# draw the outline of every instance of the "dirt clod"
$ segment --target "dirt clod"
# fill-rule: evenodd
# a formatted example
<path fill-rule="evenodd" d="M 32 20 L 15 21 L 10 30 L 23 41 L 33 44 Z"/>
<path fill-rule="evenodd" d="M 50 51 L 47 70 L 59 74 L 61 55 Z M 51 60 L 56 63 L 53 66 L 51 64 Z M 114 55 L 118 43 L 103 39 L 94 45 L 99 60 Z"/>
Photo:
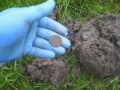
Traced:
<path fill-rule="evenodd" d="M 69 53 L 76 48 L 75 45 L 76 37 L 78 33 L 81 29 L 83 25 L 84 24 L 79 21 L 75 20 L 71 18 L 69 18 L 65 20 L 64 19 L 63 26 L 64 24 L 65 28 L 66 26 L 69 31 L 69 33 L 67 37 L 71 42 L 72 44 L 71 48 L 67 49 L 67 53 Z"/>
<path fill-rule="evenodd" d="M 39 81 L 37 80 L 48 82 L 48 81 L 55 85 L 60 85 L 61 81 L 63 80 L 65 76 L 68 72 L 68 70 L 64 62 L 62 61 L 64 60 L 55 59 L 57 60 L 49 60 L 36 58 L 34 59 L 33 60 L 32 64 L 26 65 L 26 72 L 23 73 L 28 73 L 28 76 L 29 74 L 33 82 L 34 81 Z M 22 69 L 24 68 L 19 68 Z"/>
<path fill-rule="evenodd" d="M 79 32 L 77 36 L 76 43 L 76 49 L 75 51 L 77 55 L 80 62 L 80 63 L 84 68 L 85 69 L 91 73 L 93 73 L 101 77 L 105 77 L 116 74 L 120 73 L 120 38 L 120 15 L 112 14 L 104 14 L 98 18 L 88 22 L 87 24 L 82 27 L 82 31 Z"/>
<path fill-rule="evenodd" d="M 81 27 L 82 29 L 83 24 L 79 21 L 74 20 L 71 18 L 67 18 L 69 19 L 64 20 L 63 25 L 65 25 L 68 29 L 69 30 L 68 39 L 73 43 L 74 43 L 76 35 L 77 35 L 78 31 L 80 31 Z"/>

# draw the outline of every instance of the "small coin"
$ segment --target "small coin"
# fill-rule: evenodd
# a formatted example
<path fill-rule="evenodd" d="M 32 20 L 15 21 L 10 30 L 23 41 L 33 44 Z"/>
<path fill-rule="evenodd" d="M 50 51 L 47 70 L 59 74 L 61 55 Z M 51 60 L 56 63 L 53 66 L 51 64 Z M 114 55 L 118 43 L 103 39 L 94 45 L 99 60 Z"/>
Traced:
<path fill-rule="evenodd" d="M 49 42 L 53 47 L 57 47 L 61 45 L 62 41 L 61 37 L 57 35 L 53 35 L 52 37 L 51 35 Z"/>

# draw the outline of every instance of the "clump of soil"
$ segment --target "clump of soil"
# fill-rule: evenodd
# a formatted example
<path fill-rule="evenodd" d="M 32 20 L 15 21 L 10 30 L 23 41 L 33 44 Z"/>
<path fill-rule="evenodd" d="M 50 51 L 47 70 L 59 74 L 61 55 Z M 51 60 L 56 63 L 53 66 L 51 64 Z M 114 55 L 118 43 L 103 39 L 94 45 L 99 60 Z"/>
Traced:
<path fill-rule="evenodd" d="M 67 51 L 67 53 L 69 53 L 76 48 L 74 47 L 75 45 L 76 37 L 78 33 L 81 29 L 83 25 L 80 21 L 74 20 L 71 18 L 67 18 L 69 19 L 64 20 L 63 24 L 66 28 L 67 26 L 67 28 L 69 31 L 69 33 L 67 37 L 71 42 L 72 44 L 71 49 L 70 47 Z"/>
<path fill-rule="evenodd" d="M 87 24 L 83 26 L 81 32 L 80 30 L 77 36 L 76 42 L 75 46 L 76 44 L 76 48 L 77 47 L 75 51 L 77 55 L 81 65 L 89 72 L 92 73 L 96 74 L 96 75 L 101 77 L 105 77 L 116 74 L 120 73 L 120 15 L 112 14 L 104 14 L 98 18 L 88 22 Z"/>
<path fill-rule="evenodd" d="M 63 61 L 63 60 L 58 59 L 54 60 L 50 60 L 42 59 L 35 58 L 35 60 L 34 58 L 32 64 L 29 64 L 25 66 L 22 66 L 20 67 L 21 73 L 29 73 L 27 74 L 31 77 L 32 81 L 39 81 L 37 80 L 44 81 L 48 81 L 55 85 L 60 85 L 61 82 L 68 72 L 68 70 L 64 62 Z"/>
<path fill-rule="evenodd" d="M 80 31 L 80 30 L 83 25 L 80 21 L 74 20 L 71 18 L 67 18 L 69 19 L 65 19 L 63 23 L 64 26 L 68 28 L 67 29 L 69 30 L 68 38 L 72 43 L 73 44 L 75 40 L 76 34 L 77 36 L 78 31 Z"/>

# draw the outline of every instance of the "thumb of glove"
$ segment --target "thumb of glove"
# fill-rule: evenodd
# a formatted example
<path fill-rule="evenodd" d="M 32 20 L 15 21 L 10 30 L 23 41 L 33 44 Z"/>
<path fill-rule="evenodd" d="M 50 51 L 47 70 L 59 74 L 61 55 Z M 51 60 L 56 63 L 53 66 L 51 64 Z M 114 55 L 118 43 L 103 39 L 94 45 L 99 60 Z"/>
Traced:
<path fill-rule="evenodd" d="M 46 16 L 50 13 L 51 13 L 55 6 L 55 1 L 53 0 L 47 0 L 47 1 L 41 4 L 33 6 L 23 8 L 25 19 L 31 22 L 38 20 L 45 16 Z"/>

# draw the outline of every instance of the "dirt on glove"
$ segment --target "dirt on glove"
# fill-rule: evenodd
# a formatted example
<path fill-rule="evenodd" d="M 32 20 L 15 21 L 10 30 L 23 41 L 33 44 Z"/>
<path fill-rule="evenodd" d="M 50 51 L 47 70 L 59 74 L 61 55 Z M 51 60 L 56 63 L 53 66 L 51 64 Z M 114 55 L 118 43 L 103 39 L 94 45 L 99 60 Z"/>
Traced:
<path fill-rule="evenodd" d="M 98 18 L 90 21 L 85 25 L 83 26 L 81 31 L 78 33 L 75 45 L 76 49 L 75 51 L 77 55 L 81 65 L 85 68 L 84 69 L 91 73 L 93 73 L 98 76 L 102 77 L 106 77 L 120 73 L 120 15 L 113 14 L 107 13 L 109 14 L 104 14 Z"/>

